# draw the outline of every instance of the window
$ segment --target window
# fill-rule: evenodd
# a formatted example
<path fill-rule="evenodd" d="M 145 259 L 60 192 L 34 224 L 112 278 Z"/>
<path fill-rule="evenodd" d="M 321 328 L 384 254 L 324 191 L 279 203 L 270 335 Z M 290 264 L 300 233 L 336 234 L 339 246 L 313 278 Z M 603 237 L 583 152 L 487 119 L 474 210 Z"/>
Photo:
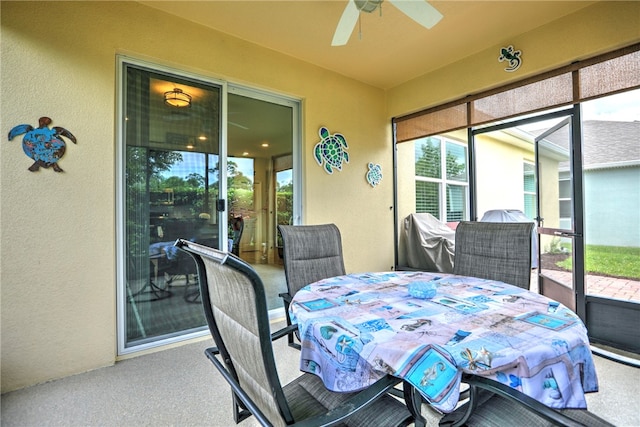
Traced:
<path fill-rule="evenodd" d="M 559 215 L 560 227 L 564 229 L 572 229 L 572 201 L 571 180 L 568 172 L 560 172 L 558 185 L 559 187 Z"/>
<path fill-rule="evenodd" d="M 524 214 L 529 218 L 533 220 L 537 217 L 536 195 L 535 166 L 533 163 L 525 162 L 523 164 L 523 175 L 524 207 Z"/>
<path fill-rule="evenodd" d="M 415 158 L 415 213 L 429 213 L 444 222 L 460 221 L 467 218 L 467 192 L 468 188 L 467 169 L 467 149 L 466 145 L 441 137 L 427 137 L 414 142 Z"/>

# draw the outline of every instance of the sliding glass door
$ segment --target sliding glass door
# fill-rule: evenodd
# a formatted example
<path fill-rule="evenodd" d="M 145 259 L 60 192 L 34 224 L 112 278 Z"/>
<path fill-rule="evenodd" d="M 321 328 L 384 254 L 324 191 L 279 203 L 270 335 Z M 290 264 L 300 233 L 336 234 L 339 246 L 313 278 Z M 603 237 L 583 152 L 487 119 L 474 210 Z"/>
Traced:
<path fill-rule="evenodd" d="M 122 72 L 124 87 L 121 155 L 122 173 L 122 274 L 124 281 L 122 295 L 122 345 L 126 348 L 203 330 L 206 323 L 201 310 L 194 262 L 172 246 L 175 240 L 182 237 L 218 248 L 226 248 L 224 221 L 218 201 L 220 197 L 220 163 L 222 86 L 157 71 L 139 65 L 124 63 Z"/>
<path fill-rule="evenodd" d="M 118 352 L 123 354 L 208 333 L 202 309 L 195 264 L 191 258 L 172 246 L 178 238 L 186 239 L 233 253 L 254 266 L 264 281 L 270 310 L 282 310 L 282 301 L 278 294 L 287 290 L 281 260 L 277 250 L 276 225 L 285 218 L 290 223 L 296 223 L 300 215 L 298 151 L 299 137 L 299 101 L 191 75 L 126 58 L 120 58 L 120 87 L 118 163 Z"/>
<path fill-rule="evenodd" d="M 228 92 L 227 183 L 228 211 L 230 231 L 237 241 L 234 250 L 239 257 L 251 264 L 263 280 L 269 310 L 282 309 L 282 300 L 278 295 L 287 290 L 276 226 L 282 223 L 293 224 L 298 214 L 299 169 L 296 165 L 299 114 L 297 101 L 242 87 L 230 86 Z"/>

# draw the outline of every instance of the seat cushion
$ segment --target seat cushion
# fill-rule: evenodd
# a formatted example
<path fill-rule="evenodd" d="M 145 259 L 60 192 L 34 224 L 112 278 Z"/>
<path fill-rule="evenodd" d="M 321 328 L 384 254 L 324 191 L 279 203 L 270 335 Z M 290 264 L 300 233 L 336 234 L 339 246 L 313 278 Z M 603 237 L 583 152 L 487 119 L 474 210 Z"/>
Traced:
<path fill-rule="evenodd" d="M 479 404 L 465 425 L 471 427 L 477 426 L 482 427 L 543 426 L 554 426 L 554 424 L 541 417 L 521 404 L 482 389 L 479 393 L 478 400 Z M 558 411 L 571 419 L 590 427 L 609 427 L 613 425 L 585 409 L 567 409 Z M 467 405 L 463 405 L 451 413 L 444 416 L 441 420 L 440 425 L 449 425 L 460 419 L 464 413 Z"/>
<path fill-rule="evenodd" d="M 304 374 L 284 387 L 285 395 L 295 419 L 301 420 L 324 413 L 329 410 L 338 406 L 343 402 L 353 396 L 356 393 L 337 393 L 327 390 L 319 377 L 311 374 Z M 346 420 L 343 426 L 355 427 L 388 426 L 404 426 L 411 422 L 412 418 L 405 405 L 393 397 L 386 395 L 368 407 L 360 411 L 355 415 Z"/>

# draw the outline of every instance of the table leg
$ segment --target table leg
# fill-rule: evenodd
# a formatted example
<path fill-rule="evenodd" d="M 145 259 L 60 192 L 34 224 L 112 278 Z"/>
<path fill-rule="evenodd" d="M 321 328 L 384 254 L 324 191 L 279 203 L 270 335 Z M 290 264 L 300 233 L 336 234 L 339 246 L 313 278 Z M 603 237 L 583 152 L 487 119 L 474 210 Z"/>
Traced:
<path fill-rule="evenodd" d="M 165 288 L 162 288 L 155 283 L 158 281 L 158 258 L 151 258 L 150 263 L 153 267 L 153 272 L 155 281 L 150 277 L 141 289 L 131 295 L 133 301 L 140 302 L 149 302 L 164 299 L 172 296 L 172 292 Z M 147 295 L 148 297 L 144 299 L 141 299 L 140 295 Z"/>

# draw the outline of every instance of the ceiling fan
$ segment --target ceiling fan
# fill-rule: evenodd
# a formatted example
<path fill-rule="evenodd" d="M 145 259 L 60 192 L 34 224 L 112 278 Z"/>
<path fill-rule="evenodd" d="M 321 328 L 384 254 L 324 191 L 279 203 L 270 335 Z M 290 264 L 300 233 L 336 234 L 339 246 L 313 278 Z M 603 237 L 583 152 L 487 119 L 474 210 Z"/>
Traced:
<path fill-rule="evenodd" d="M 356 25 L 361 11 L 370 13 L 381 7 L 383 0 L 349 0 L 336 29 L 332 42 L 332 46 L 341 46 L 347 43 Z M 443 15 L 431 5 L 424 0 L 389 0 L 389 2 L 409 17 L 421 25 L 429 29 L 439 22 Z"/>

